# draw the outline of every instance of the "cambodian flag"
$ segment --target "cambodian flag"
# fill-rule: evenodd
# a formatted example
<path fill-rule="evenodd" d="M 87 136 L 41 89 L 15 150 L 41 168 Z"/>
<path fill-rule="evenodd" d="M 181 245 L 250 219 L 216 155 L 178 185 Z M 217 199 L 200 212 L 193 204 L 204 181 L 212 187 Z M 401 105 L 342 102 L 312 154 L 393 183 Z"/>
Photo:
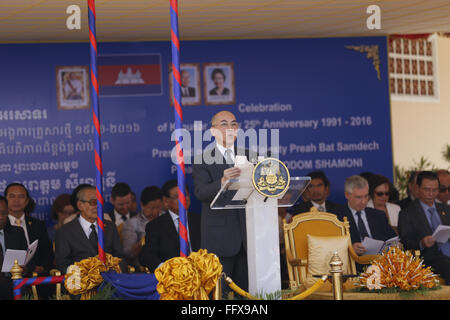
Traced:
<path fill-rule="evenodd" d="M 99 89 L 101 97 L 136 96 L 162 95 L 161 64 L 161 56 L 158 54 L 127 54 L 125 55 L 99 55 L 97 60 L 99 79 Z"/>

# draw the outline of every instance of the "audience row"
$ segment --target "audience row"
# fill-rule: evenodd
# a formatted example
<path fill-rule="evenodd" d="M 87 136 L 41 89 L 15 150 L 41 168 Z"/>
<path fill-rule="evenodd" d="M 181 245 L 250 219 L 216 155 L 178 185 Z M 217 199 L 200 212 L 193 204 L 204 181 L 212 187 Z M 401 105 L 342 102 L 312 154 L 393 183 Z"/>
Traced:
<path fill-rule="evenodd" d="M 311 182 L 296 205 L 288 209 L 279 209 L 279 216 L 289 222 L 292 216 L 310 211 L 313 205 L 318 211 L 334 213 L 341 220 L 346 216 L 350 224 L 351 241 L 356 252 L 361 255 L 367 250 L 362 244 L 364 237 L 385 241 L 398 235 L 406 249 L 421 250 L 426 264 L 431 266 L 445 279 L 446 283 L 450 284 L 450 243 L 436 244 L 431 235 L 439 224 L 450 225 L 450 180 L 450 173 L 444 169 L 436 172 L 412 172 L 408 185 L 408 197 L 399 201 L 398 194 L 389 179 L 383 176 L 366 172 L 346 179 L 344 189 L 347 204 L 339 204 L 329 201 L 330 182 L 323 171 L 316 171 L 309 174 Z M 68 266 L 77 261 L 97 255 L 99 227 L 97 220 L 97 200 L 95 187 L 85 184 L 80 185 L 70 194 L 62 194 L 56 198 L 51 209 L 51 215 L 56 224 L 48 229 L 43 221 L 31 217 L 35 204 L 25 187 L 18 183 L 10 183 L 0 199 L 0 263 L 7 249 L 26 250 L 31 243 L 38 239 L 38 246 L 35 256 L 24 268 L 24 275 L 28 276 L 33 272 L 46 275 L 52 267 L 65 273 Z M 176 180 L 169 180 L 162 187 L 152 186 L 146 187 L 141 193 L 138 207 L 135 194 L 127 183 L 121 182 L 114 186 L 111 193 L 112 211 L 104 214 L 103 225 L 100 230 L 103 234 L 103 250 L 122 259 L 121 268 L 125 273 L 129 265 L 152 272 L 166 260 L 179 255 L 178 214 L 178 188 Z M 201 214 L 188 212 L 187 228 L 191 252 L 201 248 L 200 236 Z M 8 274 L 0 273 L 0 298 L 9 297 L 10 280 Z M 190 193 L 186 188 L 186 209 L 190 207 Z"/>

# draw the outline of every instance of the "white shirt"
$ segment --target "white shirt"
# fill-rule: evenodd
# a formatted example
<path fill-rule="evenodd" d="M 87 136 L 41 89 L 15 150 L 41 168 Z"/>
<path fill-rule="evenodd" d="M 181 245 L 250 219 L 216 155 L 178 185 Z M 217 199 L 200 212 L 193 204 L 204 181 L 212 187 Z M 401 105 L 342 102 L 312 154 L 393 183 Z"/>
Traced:
<path fill-rule="evenodd" d="M 91 225 L 93 224 L 85 219 L 80 215 L 79 217 L 79 221 L 82 228 L 87 238 L 89 239 L 90 233 L 92 232 Z M 97 221 L 94 222 L 94 223 L 96 230 L 96 231 L 98 235 L 98 230 Z"/>
<path fill-rule="evenodd" d="M 218 143 L 216 143 L 216 145 L 218 149 L 226 160 L 225 153 L 227 149 L 231 151 L 230 156 L 234 163 L 235 161 L 234 146 L 229 147 L 231 148 L 226 148 Z"/>
<path fill-rule="evenodd" d="M 122 219 L 123 215 L 119 213 L 114 209 L 115 222 L 116 226 L 118 226 L 124 222 L 126 222 Z M 129 212 L 125 215 L 127 218 L 128 221 L 130 218 L 130 214 Z"/>
<path fill-rule="evenodd" d="M 25 235 L 28 247 L 30 243 L 29 240 L 29 238 L 27 230 L 25 218 L 25 214 L 24 214 L 19 218 L 18 218 L 21 222 L 20 221 L 20 225 L 16 223 L 16 219 L 18 219 L 12 215 L 9 214 L 8 216 L 10 221 L 10 224 L 14 226 L 18 226 L 23 228 L 24 230 Z"/>
<path fill-rule="evenodd" d="M 365 226 L 367 231 L 370 238 L 372 238 L 371 232 L 369 226 L 367 219 L 366 214 L 364 210 L 362 210 L 360 216 Z M 358 229 L 358 217 L 356 214 L 357 211 L 352 208 L 349 206 L 348 206 L 350 210 L 351 211 L 357 227 Z M 363 240 L 362 238 L 361 241 Z M 359 232 L 359 229 L 358 230 Z"/>
<path fill-rule="evenodd" d="M 170 210 L 168 210 L 169 213 L 172 219 L 176 229 L 179 234 L 179 215 L 176 214 Z M 189 228 L 187 218 L 187 213 L 186 216 L 186 226 L 188 238 L 189 246 L 190 244 Z M 190 248 L 190 253 L 192 250 L 190 246 Z"/>
<path fill-rule="evenodd" d="M 326 212 L 326 208 L 325 203 L 324 201 L 322 205 L 321 205 L 311 200 L 311 202 L 314 206 L 315 207 L 318 209 L 320 208 L 318 207 L 323 207 L 323 212 Z"/>
<path fill-rule="evenodd" d="M 389 224 L 393 227 L 397 227 L 398 225 L 398 221 L 399 213 L 401 209 L 400 206 L 393 203 L 388 202 L 387 201 L 386 206 L 388 212 L 389 220 Z M 373 200 L 372 199 L 368 201 L 367 207 L 374 208 Z"/>

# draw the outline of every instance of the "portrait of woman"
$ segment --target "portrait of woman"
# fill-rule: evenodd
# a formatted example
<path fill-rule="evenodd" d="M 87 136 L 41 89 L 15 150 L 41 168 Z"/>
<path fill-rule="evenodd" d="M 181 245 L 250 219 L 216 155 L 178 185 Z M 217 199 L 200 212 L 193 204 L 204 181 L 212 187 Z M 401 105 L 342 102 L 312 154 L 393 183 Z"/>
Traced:
<path fill-rule="evenodd" d="M 209 63 L 204 65 L 204 70 L 205 100 L 206 104 L 212 105 L 223 104 L 235 104 L 234 82 L 234 78 L 233 63 Z"/>

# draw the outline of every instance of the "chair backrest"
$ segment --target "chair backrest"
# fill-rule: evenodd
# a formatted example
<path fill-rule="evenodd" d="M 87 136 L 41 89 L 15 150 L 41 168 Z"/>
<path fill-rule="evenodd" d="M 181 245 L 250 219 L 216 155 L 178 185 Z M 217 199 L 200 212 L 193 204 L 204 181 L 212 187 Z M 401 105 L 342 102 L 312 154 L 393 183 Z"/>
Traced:
<path fill-rule="evenodd" d="M 285 239 L 286 255 L 289 278 L 289 284 L 292 289 L 297 288 L 306 281 L 308 266 L 308 244 L 307 235 L 326 237 L 346 236 L 348 239 L 348 244 L 351 248 L 351 242 L 349 228 L 349 223 L 345 217 L 343 222 L 338 219 L 336 215 L 330 213 L 318 212 L 316 208 L 312 208 L 310 212 L 299 214 L 293 217 L 292 222 L 288 224 L 284 219 L 283 224 L 283 230 Z M 356 269 L 354 260 L 349 256 L 348 266 L 350 274 L 356 274 Z"/>

